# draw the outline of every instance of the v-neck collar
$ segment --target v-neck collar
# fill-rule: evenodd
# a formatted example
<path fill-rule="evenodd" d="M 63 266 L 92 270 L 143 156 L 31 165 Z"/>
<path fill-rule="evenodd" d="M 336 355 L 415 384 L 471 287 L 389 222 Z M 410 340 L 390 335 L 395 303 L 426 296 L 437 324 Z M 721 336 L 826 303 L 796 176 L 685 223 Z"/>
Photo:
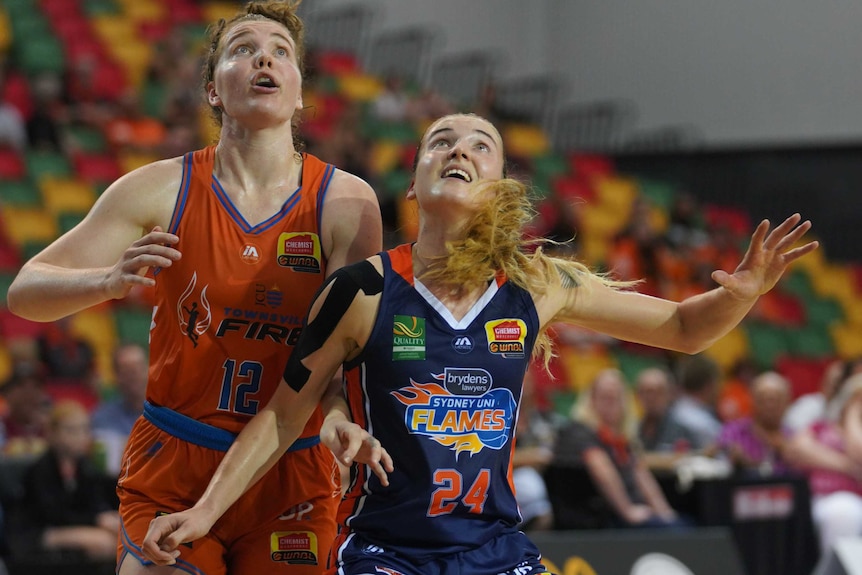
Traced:
<path fill-rule="evenodd" d="M 498 281 L 492 281 L 484 293 L 474 304 L 461 320 L 456 320 L 451 312 L 427 287 L 423 285 L 419 279 L 414 277 L 414 286 L 417 292 L 442 318 L 452 328 L 458 330 L 466 329 L 488 304 L 493 298 L 499 290 Z"/>

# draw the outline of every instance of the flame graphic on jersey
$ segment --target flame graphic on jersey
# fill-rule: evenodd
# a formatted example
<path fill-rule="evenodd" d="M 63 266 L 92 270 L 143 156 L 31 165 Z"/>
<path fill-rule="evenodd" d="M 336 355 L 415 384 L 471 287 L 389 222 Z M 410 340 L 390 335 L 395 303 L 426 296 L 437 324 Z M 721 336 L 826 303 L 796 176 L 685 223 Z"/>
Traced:
<path fill-rule="evenodd" d="M 405 424 L 412 434 L 424 435 L 455 452 L 456 456 L 462 453 L 476 454 L 486 447 L 497 449 L 501 447 L 500 437 L 504 437 L 511 426 L 512 403 L 506 400 L 512 395 L 506 390 L 500 390 L 505 407 L 500 407 L 501 402 L 491 394 L 471 397 L 456 395 L 437 383 L 420 383 L 410 378 L 411 385 L 391 392 L 397 400 L 408 407 L 405 413 Z"/>
<path fill-rule="evenodd" d="M 200 310 L 198 306 L 198 302 L 193 300 L 192 295 L 195 291 L 197 280 L 196 272 L 195 271 L 187 287 L 178 300 L 176 309 L 179 323 L 182 331 L 188 335 L 192 340 L 196 342 L 197 337 L 206 332 L 212 322 L 211 308 L 206 295 L 208 285 L 201 290 L 199 299 L 200 303 Z"/>

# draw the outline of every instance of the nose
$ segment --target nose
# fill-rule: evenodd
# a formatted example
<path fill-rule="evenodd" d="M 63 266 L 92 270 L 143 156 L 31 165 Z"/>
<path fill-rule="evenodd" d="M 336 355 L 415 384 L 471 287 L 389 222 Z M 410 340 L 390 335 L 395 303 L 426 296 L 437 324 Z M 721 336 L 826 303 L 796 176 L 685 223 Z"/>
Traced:
<path fill-rule="evenodd" d="M 265 51 L 261 50 L 258 55 L 256 59 L 256 66 L 259 68 L 272 68 L 272 60 L 268 54 Z"/>
<path fill-rule="evenodd" d="M 449 159 L 453 159 L 458 157 L 467 158 L 467 147 L 463 145 L 462 141 L 457 141 L 450 150 L 448 155 Z"/>

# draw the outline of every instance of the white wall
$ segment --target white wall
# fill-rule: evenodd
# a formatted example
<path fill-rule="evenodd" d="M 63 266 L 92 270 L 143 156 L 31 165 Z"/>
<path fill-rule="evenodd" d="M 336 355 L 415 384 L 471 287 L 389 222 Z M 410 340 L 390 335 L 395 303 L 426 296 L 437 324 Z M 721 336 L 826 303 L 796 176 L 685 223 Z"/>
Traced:
<path fill-rule="evenodd" d="M 597 0 L 373 0 L 368 3 L 380 6 L 381 21 L 374 24 L 376 32 L 409 24 L 434 23 L 445 33 L 445 53 L 487 47 L 507 54 L 504 78 L 545 72 L 562 75 L 571 91 L 566 101 L 587 101 L 609 98 L 633 99 L 639 111 L 639 126 L 646 128 L 669 124 L 692 124 L 699 127 L 708 145 L 716 146 L 779 143 L 862 141 L 862 1 L 849 0 Z M 317 8 L 352 3 L 357 0 L 305 0 Z"/>

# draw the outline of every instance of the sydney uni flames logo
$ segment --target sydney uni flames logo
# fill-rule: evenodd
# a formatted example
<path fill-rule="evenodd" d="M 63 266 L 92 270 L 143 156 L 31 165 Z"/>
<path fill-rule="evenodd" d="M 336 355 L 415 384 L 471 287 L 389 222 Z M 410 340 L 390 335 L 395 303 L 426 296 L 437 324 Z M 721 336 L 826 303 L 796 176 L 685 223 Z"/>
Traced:
<path fill-rule="evenodd" d="M 406 406 L 405 415 L 405 424 L 412 433 L 426 436 L 442 445 L 449 447 L 458 454 L 466 452 L 472 455 L 479 452 L 484 448 L 500 449 L 505 446 L 511 433 L 516 407 L 514 397 L 510 390 L 504 388 L 492 389 L 492 377 L 486 370 L 478 368 L 445 368 L 442 374 L 431 374 L 439 382 L 419 383 L 411 378 L 411 385 L 392 392 L 393 396 Z"/>
<path fill-rule="evenodd" d="M 203 287 L 197 300 L 193 296 L 196 288 L 197 276 L 195 271 L 188 285 L 178 300 L 176 310 L 180 328 L 189 338 L 196 348 L 199 336 L 204 334 L 210 326 L 212 320 L 211 309 L 206 294 L 208 285 Z"/>

